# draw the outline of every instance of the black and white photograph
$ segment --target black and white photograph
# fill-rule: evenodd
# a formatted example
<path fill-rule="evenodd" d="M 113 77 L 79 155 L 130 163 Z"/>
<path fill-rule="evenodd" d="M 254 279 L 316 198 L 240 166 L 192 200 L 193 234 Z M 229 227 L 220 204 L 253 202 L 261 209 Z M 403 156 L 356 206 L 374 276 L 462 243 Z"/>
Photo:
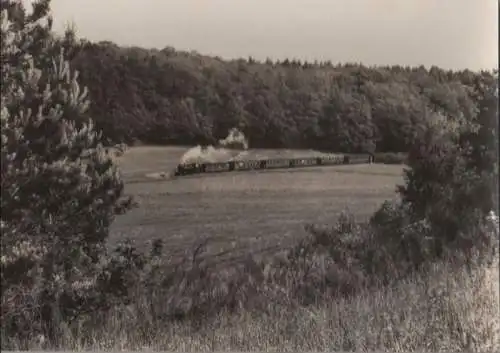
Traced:
<path fill-rule="evenodd" d="M 498 185 L 499 127 L 498 104 L 499 0 L 0 0 L 1 244 L 1 279 L 0 344 L 2 351 L 291 352 L 500 352 L 499 198 Z"/>

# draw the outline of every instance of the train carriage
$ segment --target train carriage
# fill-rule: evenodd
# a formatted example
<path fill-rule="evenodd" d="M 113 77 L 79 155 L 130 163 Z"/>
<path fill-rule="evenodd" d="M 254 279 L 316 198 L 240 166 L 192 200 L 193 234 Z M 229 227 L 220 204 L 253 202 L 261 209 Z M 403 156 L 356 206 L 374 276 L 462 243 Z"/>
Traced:
<path fill-rule="evenodd" d="M 371 159 L 371 156 L 367 154 L 357 155 L 352 154 L 352 155 L 347 156 L 349 157 L 349 164 L 365 164 L 370 163 Z"/>
<path fill-rule="evenodd" d="M 271 160 L 267 160 L 266 167 L 268 169 L 284 168 L 288 167 L 289 163 L 290 162 L 286 159 L 269 159 Z"/>
<path fill-rule="evenodd" d="M 221 162 L 217 163 L 208 163 L 204 164 L 205 166 L 205 172 L 209 172 L 207 173 L 214 172 L 221 172 L 228 171 L 230 170 L 230 166 L 229 163 L 225 162 Z"/>
<path fill-rule="evenodd" d="M 343 164 L 344 160 L 344 156 L 342 155 L 332 155 L 334 156 L 330 156 L 324 157 L 322 159 L 322 164 L 327 165 L 336 165 Z"/>
<path fill-rule="evenodd" d="M 259 169 L 261 164 L 261 161 L 259 160 L 248 160 L 250 161 L 246 161 L 247 167 L 247 168 L 251 170 L 254 169 Z"/>
<path fill-rule="evenodd" d="M 242 161 L 236 162 L 235 166 L 235 170 L 242 170 L 240 171 L 248 170 L 259 169 L 260 167 L 260 162 L 262 161 L 256 160 L 245 160 L 247 161 Z"/>
<path fill-rule="evenodd" d="M 333 164 L 337 165 L 344 164 L 346 160 L 345 157 L 345 155 L 337 155 L 333 157 L 332 158 L 334 162 Z"/>
<path fill-rule="evenodd" d="M 303 160 L 304 165 L 308 166 L 312 166 L 317 164 L 317 162 L 316 158 L 307 158 Z"/>
<path fill-rule="evenodd" d="M 315 165 L 317 164 L 317 162 L 315 158 L 297 158 L 293 160 L 293 165 L 299 167 L 305 167 Z"/>
<path fill-rule="evenodd" d="M 235 161 L 234 170 L 237 171 L 241 171 L 248 170 L 248 166 L 246 162 L 247 161 Z"/>

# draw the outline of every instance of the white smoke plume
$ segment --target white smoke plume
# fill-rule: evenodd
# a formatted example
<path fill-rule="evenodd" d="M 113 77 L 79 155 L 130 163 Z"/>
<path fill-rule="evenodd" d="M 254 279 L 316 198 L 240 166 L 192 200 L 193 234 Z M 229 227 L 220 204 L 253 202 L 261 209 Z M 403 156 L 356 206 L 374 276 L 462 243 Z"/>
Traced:
<path fill-rule="evenodd" d="M 242 132 L 235 128 L 234 128 L 230 130 L 228 135 L 225 139 L 219 140 L 219 146 L 226 148 L 236 149 L 241 150 L 247 150 L 248 148 L 248 141 Z"/>
<path fill-rule="evenodd" d="M 225 139 L 219 140 L 218 146 L 205 146 L 207 147 L 197 146 L 189 149 L 180 159 L 180 164 L 201 163 L 208 163 L 225 162 L 238 159 L 245 155 L 248 149 L 248 141 L 242 132 L 235 128 L 234 128 L 229 131 L 228 135 Z"/>

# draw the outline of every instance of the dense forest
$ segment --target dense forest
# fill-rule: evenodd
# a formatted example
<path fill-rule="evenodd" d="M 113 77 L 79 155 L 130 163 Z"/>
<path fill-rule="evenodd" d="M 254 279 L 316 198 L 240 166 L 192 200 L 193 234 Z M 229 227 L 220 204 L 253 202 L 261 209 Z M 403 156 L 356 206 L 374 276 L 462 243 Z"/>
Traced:
<path fill-rule="evenodd" d="M 304 62 L 293 60 L 259 62 L 251 58 L 230 61 L 197 53 L 177 51 L 170 47 L 160 50 L 118 46 L 110 42 L 93 43 L 83 40 L 70 54 L 72 67 L 79 71 L 82 84 L 89 88 L 92 104 L 90 113 L 105 136 L 113 142 L 160 144 L 211 144 L 227 135 L 229 128 L 238 127 L 248 137 L 251 147 L 272 148 L 309 148 L 341 152 L 407 152 L 416 134 L 432 120 L 439 119 L 466 121 L 475 114 L 474 86 L 494 80 L 492 72 L 453 71 L 437 68 L 392 66 L 388 67 L 367 67 L 360 64 L 333 64 L 329 62 Z"/>

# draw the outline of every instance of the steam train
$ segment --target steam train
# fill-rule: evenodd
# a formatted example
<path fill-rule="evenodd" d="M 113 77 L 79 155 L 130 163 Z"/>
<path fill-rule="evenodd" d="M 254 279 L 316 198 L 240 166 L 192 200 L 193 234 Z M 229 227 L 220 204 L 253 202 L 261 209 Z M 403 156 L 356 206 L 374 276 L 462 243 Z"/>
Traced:
<path fill-rule="evenodd" d="M 204 173 L 212 173 L 223 172 L 256 170 L 273 169 L 279 169 L 318 166 L 326 166 L 352 164 L 359 164 L 374 163 L 374 155 L 366 154 L 351 155 L 338 155 L 309 158 L 279 159 L 264 159 L 256 160 L 234 161 L 215 163 L 201 163 L 179 164 L 174 173 L 175 176 L 180 176 Z"/>

